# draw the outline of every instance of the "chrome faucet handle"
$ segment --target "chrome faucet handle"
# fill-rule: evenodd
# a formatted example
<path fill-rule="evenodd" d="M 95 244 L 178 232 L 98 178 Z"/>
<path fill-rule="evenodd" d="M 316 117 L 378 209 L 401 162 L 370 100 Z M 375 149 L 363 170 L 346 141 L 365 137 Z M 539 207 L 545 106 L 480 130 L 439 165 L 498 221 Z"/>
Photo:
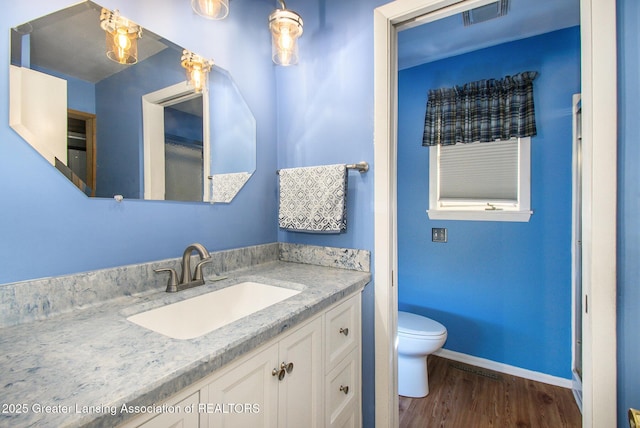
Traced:
<path fill-rule="evenodd" d="M 203 280 L 203 277 L 202 266 L 213 261 L 213 259 L 209 257 L 210 258 L 207 258 L 203 259 L 196 264 L 193 279 L 193 281 Z"/>
<path fill-rule="evenodd" d="M 165 272 L 169 272 L 170 273 L 167 284 L 166 292 L 177 292 L 178 290 L 178 279 L 177 272 L 172 268 L 161 268 L 153 270 L 157 273 Z"/>

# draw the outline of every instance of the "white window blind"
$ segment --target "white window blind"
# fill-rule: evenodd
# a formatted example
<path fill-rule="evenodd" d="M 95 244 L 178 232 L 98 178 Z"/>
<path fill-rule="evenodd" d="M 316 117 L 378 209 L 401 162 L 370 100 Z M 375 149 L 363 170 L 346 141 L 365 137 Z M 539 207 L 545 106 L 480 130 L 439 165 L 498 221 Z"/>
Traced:
<path fill-rule="evenodd" d="M 501 141 L 440 146 L 439 159 L 439 201 L 446 204 L 465 201 L 486 201 L 512 203 L 518 203 L 518 191 L 519 145 L 517 140 Z"/>

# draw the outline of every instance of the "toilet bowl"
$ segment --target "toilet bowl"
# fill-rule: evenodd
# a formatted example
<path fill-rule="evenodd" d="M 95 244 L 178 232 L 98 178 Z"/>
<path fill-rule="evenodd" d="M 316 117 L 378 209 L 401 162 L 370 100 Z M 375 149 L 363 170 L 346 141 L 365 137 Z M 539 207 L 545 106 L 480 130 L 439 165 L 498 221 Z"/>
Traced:
<path fill-rule="evenodd" d="M 429 394 L 427 363 L 427 356 L 441 348 L 447 339 L 447 330 L 443 325 L 431 319 L 416 314 L 398 311 L 398 385 L 399 395 L 409 397 L 424 397 Z"/>

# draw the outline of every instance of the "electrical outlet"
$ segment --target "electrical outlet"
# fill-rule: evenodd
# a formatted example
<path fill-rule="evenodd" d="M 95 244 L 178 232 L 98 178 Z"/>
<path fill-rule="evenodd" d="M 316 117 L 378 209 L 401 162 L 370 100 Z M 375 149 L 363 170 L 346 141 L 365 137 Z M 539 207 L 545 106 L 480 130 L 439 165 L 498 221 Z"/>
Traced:
<path fill-rule="evenodd" d="M 447 229 L 445 228 L 432 228 L 432 242 L 446 243 L 447 241 Z"/>

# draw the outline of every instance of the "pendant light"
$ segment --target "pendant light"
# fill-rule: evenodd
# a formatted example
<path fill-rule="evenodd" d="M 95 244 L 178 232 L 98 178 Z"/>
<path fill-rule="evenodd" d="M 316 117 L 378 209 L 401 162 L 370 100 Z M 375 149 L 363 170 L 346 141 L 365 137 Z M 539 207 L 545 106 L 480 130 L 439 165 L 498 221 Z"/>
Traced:
<path fill-rule="evenodd" d="M 188 86 L 189 85 L 194 88 L 195 92 L 201 92 L 206 86 L 206 82 L 208 73 L 213 65 L 213 61 L 205 59 L 202 57 L 190 51 L 185 49 L 181 58 L 181 65 L 186 69 Z"/>
<path fill-rule="evenodd" d="M 191 5 L 194 11 L 199 15 L 204 17 L 208 19 L 217 20 L 224 19 L 228 15 L 229 11 L 229 0 L 192 0 Z"/>
<path fill-rule="evenodd" d="M 303 22 L 301 17 L 295 12 L 287 9 L 284 0 L 278 0 L 281 7 L 273 11 L 269 17 L 269 27 L 272 34 L 272 58 L 275 64 L 286 66 L 298 63 L 298 50 L 297 39 L 303 34 Z"/>
<path fill-rule="evenodd" d="M 121 16 L 118 10 L 113 11 L 103 8 L 101 12 L 100 21 L 100 25 L 106 34 L 106 53 L 109 58 L 114 61 L 121 64 L 135 64 L 138 60 L 137 43 L 137 39 L 142 36 L 142 28 L 135 23 Z"/>

